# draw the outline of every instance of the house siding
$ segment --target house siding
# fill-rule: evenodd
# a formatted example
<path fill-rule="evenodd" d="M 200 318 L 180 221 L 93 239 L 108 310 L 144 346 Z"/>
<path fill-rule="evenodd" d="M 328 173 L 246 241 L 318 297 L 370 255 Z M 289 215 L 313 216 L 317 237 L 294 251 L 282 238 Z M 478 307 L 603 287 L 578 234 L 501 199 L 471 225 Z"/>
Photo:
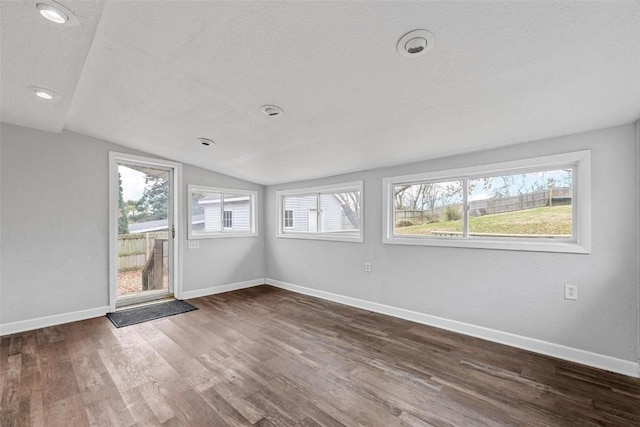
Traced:
<path fill-rule="evenodd" d="M 242 200 L 244 201 L 230 202 L 225 202 L 224 207 L 225 210 L 231 210 L 233 213 L 232 231 L 251 231 L 251 218 L 250 216 L 251 208 L 249 200 Z M 217 202 L 203 203 L 204 209 L 204 232 L 220 232 L 222 226 L 220 204 Z"/>
<path fill-rule="evenodd" d="M 249 201 L 244 201 L 242 202 L 225 203 L 225 210 L 232 210 L 233 214 L 233 225 L 232 229 L 235 231 L 250 231 L 250 206 Z"/>
<path fill-rule="evenodd" d="M 284 228 L 284 232 L 317 232 L 316 224 L 309 221 L 310 216 L 317 212 L 316 195 L 284 196 L 284 210 L 292 210 L 294 213 L 294 228 Z M 321 196 L 321 212 L 319 222 L 321 226 L 321 232 L 334 232 L 347 229 L 355 229 L 342 210 L 342 204 L 333 194 L 325 194 Z"/>
<path fill-rule="evenodd" d="M 308 232 L 309 231 L 315 232 L 315 224 L 310 230 L 309 219 L 309 212 L 317 210 L 316 199 L 316 195 L 311 195 L 307 196 L 286 196 L 284 199 L 284 210 L 293 210 L 294 214 L 294 228 L 287 228 L 286 231 Z"/>
<path fill-rule="evenodd" d="M 324 194 L 320 196 L 321 202 L 321 214 L 320 216 L 321 232 L 334 232 L 342 230 L 343 218 L 347 216 L 344 214 L 341 203 L 336 198 L 333 194 Z"/>
<path fill-rule="evenodd" d="M 220 203 L 210 203 L 205 205 L 204 206 L 204 232 L 221 232 L 221 218 Z"/>

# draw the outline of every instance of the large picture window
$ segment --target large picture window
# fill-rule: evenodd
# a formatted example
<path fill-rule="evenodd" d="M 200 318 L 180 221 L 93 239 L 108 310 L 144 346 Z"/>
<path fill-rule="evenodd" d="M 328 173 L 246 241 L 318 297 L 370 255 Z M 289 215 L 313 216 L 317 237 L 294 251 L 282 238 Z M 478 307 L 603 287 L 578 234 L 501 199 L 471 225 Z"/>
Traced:
<path fill-rule="evenodd" d="M 330 240 L 338 240 L 362 242 L 362 181 L 339 185 L 282 191 L 276 193 L 278 209 L 278 237 Z"/>
<path fill-rule="evenodd" d="M 257 191 L 226 189 L 206 186 L 188 185 L 189 199 L 189 222 L 188 226 L 189 234 L 189 239 L 225 237 L 257 236 L 256 223 L 256 207 Z"/>
<path fill-rule="evenodd" d="M 386 198 L 384 243 L 542 251 L 587 253 L 590 249 L 590 176 L 590 155 L 588 151 L 577 152 L 477 167 L 384 179 Z"/>

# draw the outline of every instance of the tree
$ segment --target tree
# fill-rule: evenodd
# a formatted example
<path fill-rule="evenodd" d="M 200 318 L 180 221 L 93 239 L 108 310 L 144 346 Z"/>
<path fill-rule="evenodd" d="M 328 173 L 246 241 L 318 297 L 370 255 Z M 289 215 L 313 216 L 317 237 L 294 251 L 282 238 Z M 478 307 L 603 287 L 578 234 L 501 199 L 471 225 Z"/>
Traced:
<path fill-rule="evenodd" d="M 118 174 L 119 186 L 119 196 L 118 219 L 118 234 L 129 234 L 128 225 L 128 219 L 125 210 L 125 204 L 123 196 L 122 180 L 120 174 Z"/>
<path fill-rule="evenodd" d="M 193 191 L 191 195 L 191 212 L 193 216 L 200 215 L 204 214 L 204 206 L 198 202 L 203 199 L 208 195 L 205 192 Z"/>
<path fill-rule="evenodd" d="M 452 181 L 450 182 L 441 182 L 405 185 L 395 186 L 394 191 L 395 205 L 396 209 L 415 210 L 425 211 L 429 210 L 433 216 L 436 210 L 455 202 L 455 199 L 461 195 L 462 189 L 462 181 Z"/>
<path fill-rule="evenodd" d="M 133 200 L 129 200 L 125 202 L 125 207 L 124 207 L 127 217 L 135 221 L 137 217 L 140 213 L 138 204 L 139 202 Z"/>
<path fill-rule="evenodd" d="M 354 192 L 350 192 L 348 193 L 344 193 L 334 194 L 335 197 L 341 202 L 341 206 L 347 218 L 354 228 L 359 229 L 360 227 L 360 199 L 358 193 Z"/>
<path fill-rule="evenodd" d="M 168 218 L 168 203 L 169 181 L 161 177 L 148 174 L 145 175 L 145 181 L 146 187 L 140 200 L 138 203 L 140 210 L 142 213 L 140 220 L 145 221 L 159 220 Z"/>
<path fill-rule="evenodd" d="M 571 187 L 571 180 L 572 173 L 571 169 L 526 173 L 515 175 L 506 175 L 481 178 L 484 191 L 490 194 L 495 198 L 523 195 L 561 186 Z"/>

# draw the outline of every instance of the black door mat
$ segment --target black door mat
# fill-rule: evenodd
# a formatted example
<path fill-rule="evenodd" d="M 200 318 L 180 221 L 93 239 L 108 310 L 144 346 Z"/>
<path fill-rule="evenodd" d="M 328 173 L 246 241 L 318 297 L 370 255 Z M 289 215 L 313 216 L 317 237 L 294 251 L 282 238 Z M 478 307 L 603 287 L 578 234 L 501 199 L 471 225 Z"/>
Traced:
<path fill-rule="evenodd" d="M 118 328 L 178 314 L 187 312 L 198 309 L 198 308 L 182 300 L 172 300 L 172 301 L 148 305 L 142 307 L 129 309 L 106 314 L 109 320 Z"/>

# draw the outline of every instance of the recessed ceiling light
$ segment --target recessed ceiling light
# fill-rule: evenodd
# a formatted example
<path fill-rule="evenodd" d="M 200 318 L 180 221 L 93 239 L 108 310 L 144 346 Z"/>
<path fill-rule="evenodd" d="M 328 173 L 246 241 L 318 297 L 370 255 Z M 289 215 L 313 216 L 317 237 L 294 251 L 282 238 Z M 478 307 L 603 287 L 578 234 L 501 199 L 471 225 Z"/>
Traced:
<path fill-rule="evenodd" d="M 261 111 L 266 115 L 270 117 L 275 117 L 283 115 L 284 111 L 280 107 L 273 105 L 264 105 L 261 107 Z"/>
<path fill-rule="evenodd" d="M 38 3 L 36 6 L 43 17 L 55 23 L 62 24 L 66 23 L 69 19 L 67 15 L 63 12 L 55 7 L 51 5 L 43 3 Z"/>
<path fill-rule="evenodd" d="M 67 26 L 75 26 L 80 22 L 71 10 L 64 6 L 52 0 L 34 0 L 33 2 L 41 15 L 49 21 Z"/>
<path fill-rule="evenodd" d="M 429 30 L 414 30 L 401 37 L 397 44 L 397 49 L 400 54 L 407 57 L 417 57 L 423 55 L 433 48 L 435 41 L 435 36 Z"/>
<path fill-rule="evenodd" d="M 32 86 L 28 88 L 31 89 L 35 95 L 39 97 L 40 98 L 47 100 L 51 100 L 55 98 L 58 98 L 59 96 L 58 94 L 48 89 L 39 87 L 34 87 Z"/>
<path fill-rule="evenodd" d="M 196 139 L 203 145 L 206 146 L 210 146 L 215 144 L 215 142 L 208 138 L 200 137 Z"/>

